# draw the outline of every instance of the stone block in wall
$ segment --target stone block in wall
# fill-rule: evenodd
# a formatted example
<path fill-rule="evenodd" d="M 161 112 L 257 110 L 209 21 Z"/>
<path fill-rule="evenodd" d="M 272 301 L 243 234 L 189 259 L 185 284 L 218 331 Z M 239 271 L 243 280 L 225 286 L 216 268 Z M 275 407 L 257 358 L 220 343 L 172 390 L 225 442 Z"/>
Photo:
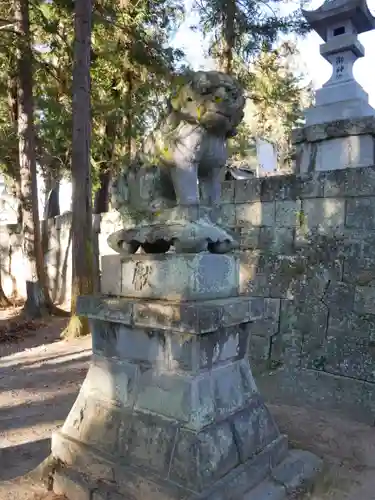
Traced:
<path fill-rule="evenodd" d="M 375 286 L 375 254 L 372 258 L 370 257 L 361 258 L 360 254 L 363 253 L 363 246 L 359 251 L 357 256 L 350 256 L 346 258 L 344 262 L 343 281 L 346 282 L 363 286 Z M 372 248 L 372 254 L 375 247 L 374 245 Z"/>
<path fill-rule="evenodd" d="M 349 228 L 375 230 L 375 196 L 371 197 L 362 198 L 354 199 L 356 198 L 346 200 L 346 226 Z"/>
<path fill-rule="evenodd" d="M 323 197 L 324 193 L 324 176 L 320 173 L 311 173 L 313 174 L 298 177 L 298 199 L 311 198 L 318 198 Z"/>
<path fill-rule="evenodd" d="M 337 138 L 326 140 L 316 143 L 317 147 L 315 162 L 315 170 L 318 171 L 336 170 L 341 169 L 366 167 L 374 165 L 375 161 L 374 154 L 374 138 L 370 135 L 357 135 Z"/>
<path fill-rule="evenodd" d="M 344 119 L 340 120 L 332 121 L 294 129 L 291 135 L 292 144 L 297 144 L 305 141 L 310 142 L 322 141 L 331 138 L 361 135 L 361 134 L 370 135 L 375 135 L 375 120 L 373 116 L 364 116 L 364 117 Z"/>
<path fill-rule="evenodd" d="M 289 200 L 295 200 L 298 198 L 300 189 L 300 181 L 296 176 L 292 174 L 291 175 L 281 175 L 265 177 L 262 180 L 261 197 L 261 201 L 266 202 L 272 201 Z"/>
<path fill-rule="evenodd" d="M 235 182 L 237 181 L 224 181 L 222 182 L 221 191 L 221 203 L 234 203 L 235 191 Z"/>
<path fill-rule="evenodd" d="M 245 180 L 241 181 L 241 180 L 234 181 L 235 195 L 235 203 L 239 204 L 243 203 L 247 203 L 251 202 L 260 201 L 261 197 L 262 183 L 262 178 L 252 178 L 254 179 Z"/>
<path fill-rule="evenodd" d="M 254 226 L 273 226 L 275 222 L 275 204 L 270 202 L 256 202 L 252 203 L 245 203 L 236 205 L 236 225 L 242 225 L 246 224 Z"/>
<path fill-rule="evenodd" d="M 236 206 L 232 203 L 224 203 L 226 204 L 221 204 L 216 211 L 216 215 L 218 224 L 224 226 L 224 227 L 229 226 L 233 226 L 235 225 L 236 217 Z"/>
<path fill-rule="evenodd" d="M 340 170 L 325 173 L 322 179 L 324 186 L 324 197 L 355 197 L 370 196 L 375 193 L 375 166 L 370 166 L 365 168 L 361 168 Z"/>
<path fill-rule="evenodd" d="M 306 365 L 313 362 L 316 355 L 320 355 L 320 350 L 326 337 L 328 314 L 328 309 L 322 302 L 316 301 L 308 303 L 296 303 L 295 301 L 283 300 L 281 305 L 280 328 L 280 332 L 274 337 L 271 348 L 271 359 L 281 361 L 287 365 L 299 366 L 302 362 Z"/>
<path fill-rule="evenodd" d="M 267 336 L 253 334 L 250 339 L 249 357 L 250 359 L 253 373 L 255 376 L 260 373 L 266 370 L 269 366 L 270 355 L 271 349 L 271 338 Z"/>
<path fill-rule="evenodd" d="M 354 307 L 354 311 L 359 314 L 375 314 L 375 287 L 365 286 L 357 286 L 355 290 Z"/>
<path fill-rule="evenodd" d="M 310 230 L 325 234 L 331 234 L 332 231 L 340 229 L 344 227 L 345 219 L 345 199 L 330 199 L 318 198 L 316 199 L 307 199 L 302 201 L 302 214 L 301 223 L 302 229 L 308 231 Z"/>
<path fill-rule="evenodd" d="M 280 307 L 280 299 L 274 298 L 253 297 L 250 301 L 250 321 L 249 328 L 252 334 L 269 337 L 277 333 L 279 329 Z"/>
<path fill-rule="evenodd" d="M 355 288 L 353 285 L 342 282 L 337 282 L 329 281 L 328 285 L 323 298 L 323 302 L 329 307 L 330 311 L 351 311 L 354 306 Z"/>
<path fill-rule="evenodd" d="M 259 230 L 259 237 L 258 244 L 257 248 L 271 252 L 277 254 L 289 254 L 293 253 L 294 243 L 294 238 L 295 232 L 293 228 L 289 227 L 260 227 Z"/>
<path fill-rule="evenodd" d="M 283 201 L 276 201 L 275 216 L 275 222 L 277 227 L 290 228 L 295 227 L 300 225 L 301 209 L 301 200 L 291 201 Z"/>
<path fill-rule="evenodd" d="M 260 232 L 262 228 L 249 225 L 245 225 L 247 226 L 238 227 L 238 233 L 235 237 L 238 242 L 239 242 L 241 250 L 259 250 L 259 244 Z"/>
<path fill-rule="evenodd" d="M 371 342 L 375 340 L 375 314 L 358 314 L 350 310 L 330 310 L 327 333 L 327 337 L 331 338 L 333 343 L 335 339 L 343 339 L 353 337 L 357 339 L 363 339 Z"/>
<path fill-rule="evenodd" d="M 298 284 L 305 272 L 305 263 L 304 259 L 297 256 L 286 256 L 274 254 L 267 252 L 243 252 L 239 255 L 240 263 L 240 293 L 244 295 L 294 299 L 298 290 Z"/>
<path fill-rule="evenodd" d="M 324 367 L 324 371 L 334 374 L 355 379 L 375 383 L 375 373 L 374 369 L 375 363 L 375 346 L 372 346 L 370 342 L 362 338 L 358 339 L 353 331 L 351 336 L 337 337 L 327 337 L 323 347 Z"/>

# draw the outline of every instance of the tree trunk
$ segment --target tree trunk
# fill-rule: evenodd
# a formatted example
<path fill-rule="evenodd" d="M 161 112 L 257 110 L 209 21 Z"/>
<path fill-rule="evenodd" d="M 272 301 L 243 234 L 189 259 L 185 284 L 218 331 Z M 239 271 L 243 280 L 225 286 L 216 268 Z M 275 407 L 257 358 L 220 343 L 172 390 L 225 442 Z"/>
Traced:
<path fill-rule="evenodd" d="M 90 96 L 90 67 L 91 33 L 92 0 L 75 0 L 75 34 L 73 80 L 73 132 L 72 155 L 72 283 L 71 306 L 71 319 L 65 331 L 65 336 L 81 336 L 89 333 L 89 326 L 87 318 L 78 317 L 76 313 L 76 302 L 79 295 L 93 294 L 93 253 L 92 230 L 92 199 L 90 153 L 91 129 Z"/>
<path fill-rule="evenodd" d="M 18 83 L 17 72 L 16 72 L 9 75 L 8 82 L 8 103 L 10 115 L 10 121 L 14 129 L 16 136 L 18 135 Z M 22 223 L 22 205 L 21 201 L 22 197 L 21 189 L 20 166 L 19 160 L 20 156 L 19 151 L 19 141 L 16 141 L 16 144 L 14 154 L 14 164 L 11 172 L 13 183 L 13 194 L 19 202 L 17 213 L 17 222 L 20 226 Z"/>
<path fill-rule="evenodd" d="M 100 167 L 99 178 L 100 186 L 95 195 L 93 214 L 98 214 L 108 212 L 109 206 L 109 188 L 111 177 L 111 163 L 113 156 L 114 146 L 116 138 L 118 120 L 117 117 L 111 117 L 106 125 L 105 134 L 105 138 L 107 146 L 105 149 L 103 156 L 104 160 Z"/>
<path fill-rule="evenodd" d="M 18 125 L 20 168 L 20 180 L 22 211 L 22 225 L 24 261 L 27 267 L 26 276 L 27 299 L 24 308 L 24 313 L 31 317 L 39 317 L 48 312 L 51 305 L 47 288 L 42 249 L 38 208 L 38 204 L 35 131 L 33 115 L 33 89 L 32 56 L 28 0 L 15 0 L 15 16 L 18 27 L 18 76 L 19 80 L 18 91 Z"/>
<path fill-rule="evenodd" d="M 234 26 L 236 10 L 235 0 L 229 0 L 227 4 L 227 8 L 225 14 L 225 18 L 223 21 L 223 46 L 221 66 L 222 71 L 227 74 L 231 74 L 233 70 L 233 54 L 235 38 L 235 33 Z"/>
<path fill-rule="evenodd" d="M 133 82 L 132 73 L 130 69 L 126 72 L 126 80 L 127 84 L 126 97 L 125 96 L 126 102 L 126 150 L 125 152 L 126 160 L 129 164 L 131 162 L 132 152 L 132 102 Z"/>

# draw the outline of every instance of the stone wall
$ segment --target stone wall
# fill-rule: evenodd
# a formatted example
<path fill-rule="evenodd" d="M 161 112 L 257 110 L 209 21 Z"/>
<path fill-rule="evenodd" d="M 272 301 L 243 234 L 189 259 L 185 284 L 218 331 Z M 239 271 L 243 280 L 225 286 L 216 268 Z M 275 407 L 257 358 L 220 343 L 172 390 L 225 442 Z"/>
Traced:
<path fill-rule="evenodd" d="M 221 208 L 222 220 L 234 228 L 241 240 L 242 252 L 243 293 L 255 297 L 254 308 L 258 307 L 260 321 L 253 321 L 251 353 L 261 391 L 273 401 L 309 404 L 323 408 L 336 408 L 364 421 L 374 423 L 375 409 L 375 167 L 316 173 L 305 177 L 290 176 L 266 178 L 228 184 L 225 188 L 225 204 Z"/>
<path fill-rule="evenodd" d="M 375 407 L 375 167 L 315 173 L 301 178 L 295 175 L 225 182 L 219 218 L 224 225 L 231 228 L 240 240 L 241 295 L 250 296 L 250 316 L 252 333 L 251 354 L 260 391 L 272 401 L 309 404 L 322 408 L 336 408 L 364 421 L 374 423 Z M 60 303 L 70 298 L 71 260 L 70 213 L 48 221 L 49 238 L 45 238 L 46 259 L 52 297 Z M 2 279 L 7 294 L 16 287 L 23 294 L 23 274 L 18 235 L 13 232 L 3 244 Z M 117 213 L 109 213 L 93 220 L 98 249 L 101 255 L 114 253 L 105 242 L 109 234 L 121 226 Z"/>

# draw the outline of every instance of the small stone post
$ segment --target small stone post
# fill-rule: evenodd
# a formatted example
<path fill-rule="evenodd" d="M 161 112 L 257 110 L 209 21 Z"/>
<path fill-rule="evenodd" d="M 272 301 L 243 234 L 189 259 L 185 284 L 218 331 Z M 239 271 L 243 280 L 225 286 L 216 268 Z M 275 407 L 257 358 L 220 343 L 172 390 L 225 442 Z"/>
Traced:
<path fill-rule="evenodd" d="M 309 452 L 289 451 L 287 438 L 279 430 L 256 387 L 249 362 L 249 297 L 239 296 L 240 278 L 239 258 L 234 254 L 170 254 L 157 255 L 105 256 L 102 260 L 102 296 L 80 297 L 77 312 L 90 318 L 93 335 L 93 357 L 91 366 L 77 399 L 61 430 L 52 436 L 52 455 L 58 465 L 54 474 L 54 490 L 67 496 L 71 500 L 194 500 L 283 499 L 289 492 L 310 485 L 322 462 Z"/>
<path fill-rule="evenodd" d="M 305 111 L 306 123 L 304 128 L 295 130 L 291 138 L 297 149 L 297 173 L 302 173 L 358 167 L 367 167 L 374 164 L 375 110 L 369 105 L 368 95 L 353 76 L 353 66 L 357 59 L 366 55 L 357 35 L 375 28 L 375 19 L 371 14 L 367 6 L 366 0 L 325 0 L 324 4 L 315 11 L 303 11 L 304 16 L 313 29 L 323 38 L 324 42 L 320 47 L 320 53 L 332 66 L 332 76 L 316 93 L 316 104 Z"/>

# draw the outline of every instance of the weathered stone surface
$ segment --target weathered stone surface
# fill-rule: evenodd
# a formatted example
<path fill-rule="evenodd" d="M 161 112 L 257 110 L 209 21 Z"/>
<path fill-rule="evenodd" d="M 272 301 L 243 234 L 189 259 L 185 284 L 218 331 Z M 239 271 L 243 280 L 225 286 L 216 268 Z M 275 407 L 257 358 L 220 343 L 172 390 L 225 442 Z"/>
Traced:
<path fill-rule="evenodd" d="M 359 135 L 357 136 L 350 136 L 331 139 L 315 143 L 317 146 L 317 151 L 315 161 L 315 167 L 316 171 L 336 170 L 340 169 L 368 167 L 374 165 L 375 160 L 374 155 L 374 138 L 370 135 Z"/>
<path fill-rule="evenodd" d="M 269 337 L 277 332 L 279 328 L 280 306 L 280 299 L 266 298 L 267 299 L 259 298 L 252 298 L 250 304 L 250 318 L 252 321 L 249 327 L 252 335 L 253 334 Z"/>
<path fill-rule="evenodd" d="M 286 492 L 284 487 L 276 483 L 269 479 L 263 482 L 245 495 L 243 500 L 282 500 L 286 499 Z"/>
<path fill-rule="evenodd" d="M 114 359 L 110 359 L 94 355 L 93 360 L 85 381 L 86 386 L 86 390 L 92 393 L 95 399 L 102 401 L 106 401 L 127 407 L 133 406 L 134 402 L 134 395 L 135 385 L 139 372 L 139 370 L 137 366 L 126 361 L 119 361 Z"/>
<path fill-rule="evenodd" d="M 226 500 L 231 497 L 242 499 L 244 494 L 248 492 L 262 482 L 262 480 L 270 473 L 270 468 L 280 463 L 285 457 L 287 453 L 287 440 L 285 436 L 279 436 L 276 440 L 269 445 L 263 450 L 252 458 L 239 466 L 216 483 L 210 491 L 199 495 L 193 500 Z"/>
<path fill-rule="evenodd" d="M 150 330 L 146 330 L 142 328 L 132 328 L 128 326 L 113 323 L 109 322 L 96 320 L 92 321 L 93 325 L 93 352 L 110 357 L 115 357 L 137 363 L 158 364 L 163 363 L 165 367 L 167 363 L 165 348 L 166 336 L 165 331 L 156 329 Z"/>
<path fill-rule="evenodd" d="M 90 446 L 109 454 L 117 454 L 127 432 L 127 427 L 123 425 L 129 415 L 124 408 L 122 411 L 114 405 L 104 401 L 96 400 L 90 390 L 90 384 L 89 379 L 86 379 L 76 401 L 62 427 L 62 432 L 68 436 Z"/>
<path fill-rule="evenodd" d="M 332 230 L 343 227 L 345 220 L 345 201 L 342 199 L 308 199 L 304 200 L 302 205 L 303 217 L 302 225 L 308 229 L 318 229 L 320 232 L 332 234 Z"/>
<path fill-rule="evenodd" d="M 373 425 L 375 415 L 374 392 L 372 384 L 346 377 L 337 376 L 321 371 L 283 367 L 257 376 L 257 384 L 261 393 L 265 396 L 267 401 L 276 404 L 287 404 L 299 406 L 309 405 L 320 410 L 339 411 L 351 418 L 358 421 Z"/>
<path fill-rule="evenodd" d="M 260 227 L 259 230 L 259 239 L 257 248 L 271 252 L 277 254 L 289 254 L 293 251 L 294 237 L 294 229 L 289 227 Z"/>
<path fill-rule="evenodd" d="M 302 199 L 307 198 L 319 198 L 323 197 L 324 193 L 324 186 L 325 174 L 315 172 L 311 174 L 298 177 L 298 198 Z"/>
<path fill-rule="evenodd" d="M 375 339 L 375 315 L 361 314 L 357 314 L 349 310 L 338 310 L 336 311 L 331 311 L 329 315 L 329 320 L 328 324 L 327 337 L 333 338 L 340 340 L 351 337 L 353 337 L 370 340 L 370 341 Z"/>
<path fill-rule="evenodd" d="M 232 203 L 234 202 L 235 190 L 235 181 L 224 181 L 222 182 L 221 191 L 221 203 Z"/>
<path fill-rule="evenodd" d="M 254 226 L 273 226 L 275 222 L 275 207 L 274 203 L 262 202 L 255 202 L 253 203 L 248 203 L 240 204 L 236 205 L 236 224 L 240 225 L 247 224 Z"/>
<path fill-rule="evenodd" d="M 325 343 L 323 353 L 324 370 L 331 373 L 359 380 L 375 383 L 375 374 L 374 370 L 375 362 L 375 348 L 370 346 L 370 342 L 363 339 L 358 339 L 354 336 L 356 332 L 352 332 L 350 336 L 341 338 L 333 337 L 328 337 Z"/>
<path fill-rule="evenodd" d="M 200 336 L 198 341 L 199 349 L 200 367 L 211 369 L 213 366 L 231 361 L 236 361 L 240 359 L 244 359 L 247 353 L 250 334 L 247 322 L 242 324 L 228 328 L 222 328 L 214 332 Z"/>
<path fill-rule="evenodd" d="M 241 461 L 245 462 L 256 454 L 260 452 L 278 438 L 279 432 L 271 415 L 259 395 L 254 395 L 251 400 L 250 403 L 246 409 L 235 415 L 233 422 L 236 439 Z"/>
<path fill-rule="evenodd" d="M 323 300 L 324 303 L 329 307 L 330 311 L 339 310 L 343 310 L 348 311 L 353 310 L 355 289 L 354 286 L 345 283 L 339 282 L 335 282 L 329 281 Z"/>
<path fill-rule="evenodd" d="M 205 488 L 210 486 L 239 464 L 239 459 L 237 450 L 232 432 L 229 423 L 225 422 L 221 424 L 207 427 L 199 433 L 195 433 L 187 430 L 181 430 L 178 435 L 175 447 L 175 451 L 171 465 L 170 478 L 178 484 L 198 492 Z"/>
<path fill-rule="evenodd" d="M 300 224 L 301 200 L 297 200 L 295 201 L 276 201 L 276 209 L 275 222 L 277 226 L 284 227 L 294 227 Z"/>
<path fill-rule="evenodd" d="M 81 475 L 70 469 L 64 468 L 64 469 L 55 471 L 53 485 L 54 493 L 58 495 L 66 495 L 68 499 L 81 500 L 91 500 L 91 491 L 90 486 L 84 479 Z"/>
<path fill-rule="evenodd" d="M 375 287 L 357 286 L 355 290 L 354 311 L 359 314 L 375 314 Z"/>
<path fill-rule="evenodd" d="M 322 345 L 325 338 L 327 326 L 328 309 L 323 303 L 319 302 L 311 303 L 307 309 L 300 304 L 296 304 L 292 301 L 282 301 L 280 325 L 280 333 L 273 338 L 271 356 L 276 361 L 281 361 L 286 364 L 299 365 L 300 361 L 303 357 L 308 360 L 315 359 L 314 357 Z"/>
<path fill-rule="evenodd" d="M 247 225 L 239 228 L 238 227 L 239 233 L 236 239 L 240 245 L 240 249 L 243 250 L 254 249 L 254 250 L 258 249 L 259 243 L 260 231 L 265 228 L 250 226 L 252 225 Z"/>
<path fill-rule="evenodd" d="M 127 258 L 118 256 L 116 263 L 113 256 L 102 257 L 103 263 L 107 260 L 111 260 L 111 266 L 117 269 L 117 273 L 121 275 L 121 291 L 116 290 L 116 294 L 128 297 L 171 300 L 181 300 L 214 299 L 234 296 L 238 295 L 238 262 L 234 255 L 203 254 L 173 254 L 141 255 L 131 256 Z M 111 290 L 107 290 L 102 283 L 102 294 L 112 294 Z"/>
<path fill-rule="evenodd" d="M 156 372 L 153 370 L 146 370 L 140 377 L 139 381 L 138 392 L 135 409 L 164 416 L 168 418 L 185 422 L 189 421 L 194 410 L 192 396 L 192 390 L 190 380 L 182 375 L 176 375 L 172 373 Z"/>
<path fill-rule="evenodd" d="M 95 296 L 80 296 L 77 300 L 77 313 L 80 315 L 86 316 L 90 319 L 96 319 L 105 320 L 127 324 L 131 324 L 131 320 L 133 312 L 133 301 L 125 300 L 120 298 L 106 297 L 99 295 Z"/>
<path fill-rule="evenodd" d="M 370 196 L 374 194 L 375 184 L 375 167 L 373 166 L 364 168 L 348 169 L 327 172 L 324 177 L 324 197 L 357 197 Z"/>
<path fill-rule="evenodd" d="M 253 375 L 256 377 L 258 373 L 261 373 L 265 371 L 269 368 L 269 365 L 271 353 L 271 346 L 272 338 L 262 336 L 253 334 L 250 339 L 249 358 L 251 363 Z"/>
<path fill-rule="evenodd" d="M 223 203 L 217 210 L 217 217 L 216 219 L 217 223 L 225 227 L 235 226 L 236 214 L 236 212 L 234 203 Z"/>
<path fill-rule="evenodd" d="M 245 405 L 248 400 L 257 390 L 248 363 L 238 363 L 215 369 L 212 374 L 212 381 L 214 393 L 216 414 L 221 418 L 226 417 L 241 409 Z"/>
<path fill-rule="evenodd" d="M 350 256 L 345 259 L 344 264 L 343 281 L 360 286 L 373 286 L 375 283 L 375 261 L 374 257 L 362 257 L 361 255 L 365 253 L 366 255 L 371 252 L 367 248 L 368 243 L 370 243 L 372 238 L 370 236 L 369 240 L 365 239 L 359 241 L 358 243 L 359 249 L 356 256 Z M 370 248 L 375 248 L 372 244 Z"/>
<path fill-rule="evenodd" d="M 272 469 L 272 476 L 274 480 L 284 486 L 288 494 L 294 493 L 298 493 L 306 491 L 312 486 L 317 474 L 322 471 L 322 460 L 315 455 L 307 451 L 297 450 L 292 450 L 284 461 L 276 467 Z"/>
<path fill-rule="evenodd" d="M 92 320 L 104 320 L 119 323 L 137 328 L 146 328 L 150 330 L 160 329 L 183 333 L 200 334 L 214 331 L 223 326 L 231 326 L 249 321 L 249 297 L 236 297 L 224 299 L 184 302 L 173 302 L 157 300 L 148 300 L 121 298 L 117 299 L 100 295 L 95 297 L 85 296 L 79 297 L 77 308 L 80 315 L 85 315 Z M 100 323 L 93 323 L 94 337 L 96 331 L 102 335 L 102 328 Z M 110 334 L 114 340 L 114 332 Z M 240 275 L 245 279 L 244 272 Z M 118 312 L 114 307 L 118 306 Z M 244 312 L 243 316 L 238 314 Z"/>
<path fill-rule="evenodd" d="M 261 198 L 262 202 L 276 201 L 281 200 L 294 200 L 297 198 L 299 191 L 299 181 L 295 175 L 291 175 L 287 175 L 279 176 L 270 176 L 262 178 L 262 185 Z"/>
<path fill-rule="evenodd" d="M 167 477 L 175 439 L 177 431 L 176 425 L 172 422 L 167 423 L 161 417 L 139 413 L 134 413 L 129 430 L 128 437 L 127 446 L 123 453 L 123 457 L 129 463 L 135 466 L 144 467 L 153 471 L 162 477 Z"/>
<path fill-rule="evenodd" d="M 235 189 L 235 203 L 239 204 L 260 201 L 262 188 L 262 178 L 255 178 L 250 180 L 240 181 L 234 181 Z"/>
<path fill-rule="evenodd" d="M 375 229 L 375 197 L 366 197 L 362 198 L 355 198 L 347 200 L 346 219 L 346 226 L 350 228 L 367 229 L 371 230 Z"/>
<path fill-rule="evenodd" d="M 352 135 L 357 135 L 366 134 L 375 135 L 375 120 L 373 116 L 363 116 L 365 117 L 351 118 L 327 122 L 304 127 L 293 130 L 292 135 L 292 142 L 295 144 L 306 141 L 311 142 L 324 140 L 337 137 L 344 137 Z"/>

